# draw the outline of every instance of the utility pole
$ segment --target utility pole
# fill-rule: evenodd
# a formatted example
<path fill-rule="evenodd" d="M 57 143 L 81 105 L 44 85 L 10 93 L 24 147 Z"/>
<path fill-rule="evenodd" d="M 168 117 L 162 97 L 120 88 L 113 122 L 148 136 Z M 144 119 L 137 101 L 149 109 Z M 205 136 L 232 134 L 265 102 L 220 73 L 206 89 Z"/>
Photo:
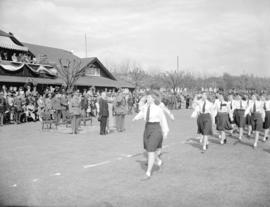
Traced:
<path fill-rule="evenodd" d="M 177 71 L 179 71 L 179 56 L 177 56 Z"/>
<path fill-rule="evenodd" d="M 87 37 L 85 32 L 85 56 L 87 59 Z"/>

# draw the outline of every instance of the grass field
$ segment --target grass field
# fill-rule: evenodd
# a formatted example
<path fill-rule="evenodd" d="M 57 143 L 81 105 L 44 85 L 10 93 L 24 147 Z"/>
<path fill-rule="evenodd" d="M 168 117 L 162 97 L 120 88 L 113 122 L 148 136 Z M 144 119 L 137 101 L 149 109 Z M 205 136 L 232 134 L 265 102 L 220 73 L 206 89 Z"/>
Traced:
<path fill-rule="evenodd" d="M 40 123 L 29 123 L 21 125 L 11 125 L 0 128 L 0 201 L 2 205 L 45 206 L 70 206 L 133 207 L 185 206 L 216 206 L 245 207 L 270 206 L 270 144 L 260 142 L 257 150 L 252 149 L 253 139 L 244 139 L 242 143 L 238 142 L 236 137 L 229 138 L 227 145 L 220 145 L 217 138 L 211 138 L 209 149 L 206 153 L 202 154 L 196 135 L 196 127 L 195 120 L 190 118 L 191 110 L 174 111 L 176 119 L 173 123 L 169 120 L 170 132 L 168 139 L 164 141 L 164 148 L 162 157 L 165 165 L 160 169 L 155 168 L 152 179 L 146 181 L 142 181 L 145 171 L 145 155 L 142 148 L 143 121 L 131 122 L 132 116 L 127 116 L 126 131 L 122 133 L 112 133 L 106 136 L 98 136 L 99 128 L 96 121 L 90 126 L 83 127 L 79 135 L 69 135 L 70 130 L 64 127 L 54 130 L 41 131 Z"/>

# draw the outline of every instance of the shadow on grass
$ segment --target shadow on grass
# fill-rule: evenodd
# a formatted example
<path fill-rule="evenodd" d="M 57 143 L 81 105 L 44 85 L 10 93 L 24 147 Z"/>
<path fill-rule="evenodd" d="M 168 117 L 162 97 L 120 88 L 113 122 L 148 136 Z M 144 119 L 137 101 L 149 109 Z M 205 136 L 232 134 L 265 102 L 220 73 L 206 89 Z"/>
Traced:
<path fill-rule="evenodd" d="M 270 149 L 263 149 L 263 151 L 269 153 L 270 155 Z"/>
<path fill-rule="evenodd" d="M 147 161 L 145 160 L 136 160 L 137 164 L 138 162 L 140 166 L 143 171 L 146 172 L 147 168 Z M 153 168 L 152 169 L 152 174 L 153 174 L 161 169 L 156 165 L 154 164 Z"/>
<path fill-rule="evenodd" d="M 203 149 L 202 148 L 202 145 L 201 145 L 199 140 L 195 138 L 190 138 L 186 140 L 186 143 L 193 147 L 198 149 L 199 150 Z"/>
<path fill-rule="evenodd" d="M 145 152 L 136 154 L 136 156 L 140 155 L 144 155 L 142 156 L 146 159 L 142 160 L 136 160 L 137 164 L 138 162 L 140 166 L 143 171 L 146 171 L 147 169 L 147 158 L 148 156 L 146 150 Z M 152 171 L 153 175 L 155 172 L 160 170 L 160 166 L 159 168 L 158 166 L 154 164 Z M 169 152 L 162 152 L 160 156 L 164 155 L 162 154 L 166 154 Z"/>

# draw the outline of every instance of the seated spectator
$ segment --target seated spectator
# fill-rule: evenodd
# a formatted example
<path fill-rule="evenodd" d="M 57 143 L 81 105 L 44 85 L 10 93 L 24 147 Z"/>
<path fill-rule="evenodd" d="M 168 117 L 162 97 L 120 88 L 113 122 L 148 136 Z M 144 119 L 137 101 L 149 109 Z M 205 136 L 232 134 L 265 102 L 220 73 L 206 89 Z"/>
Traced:
<path fill-rule="evenodd" d="M 18 62 L 18 57 L 17 59 L 16 53 L 13 53 L 12 58 L 13 63 L 14 62 Z"/>
<path fill-rule="evenodd" d="M 36 121 L 36 116 L 37 118 L 36 113 L 36 109 L 32 101 L 30 101 L 28 105 L 26 107 L 26 118 L 28 122 L 28 120 L 35 121 Z"/>
<path fill-rule="evenodd" d="M 32 94 L 31 90 L 31 86 L 29 85 L 26 86 L 27 90 L 25 93 L 26 97 L 30 96 Z"/>
<path fill-rule="evenodd" d="M 18 95 L 24 95 L 24 91 L 22 87 L 19 87 Z"/>
<path fill-rule="evenodd" d="M 17 58 L 18 63 L 19 62 L 23 62 L 23 54 L 21 53 L 20 52 Z"/>
<path fill-rule="evenodd" d="M 33 57 L 31 62 L 34 64 L 37 64 L 38 62 L 36 58 L 37 57 Z"/>
<path fill-rule="evenodd" d="M 3 55 L 2 59 L 8 61 L 8 56 L 7 52 L 4 52 Z"/>

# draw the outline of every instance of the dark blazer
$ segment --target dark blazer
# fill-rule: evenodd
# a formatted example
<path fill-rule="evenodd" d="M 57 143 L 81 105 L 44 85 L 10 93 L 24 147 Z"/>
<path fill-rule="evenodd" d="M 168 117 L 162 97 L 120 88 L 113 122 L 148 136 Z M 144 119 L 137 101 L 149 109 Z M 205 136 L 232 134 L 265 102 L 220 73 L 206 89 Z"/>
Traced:
<path fill-rule="evenodd" d="M 107 117 L 109 116 L 108 105 L 107 101 L 101 98 L 100 97 L 99 104 L 99 115 L 103 117 Z"/>
<path fill-rule="evenodd" d="M 6 101 L 4 97 L 0 97 L 0 113 L 1 113 L 5 112 L 6 108 Z"/>

